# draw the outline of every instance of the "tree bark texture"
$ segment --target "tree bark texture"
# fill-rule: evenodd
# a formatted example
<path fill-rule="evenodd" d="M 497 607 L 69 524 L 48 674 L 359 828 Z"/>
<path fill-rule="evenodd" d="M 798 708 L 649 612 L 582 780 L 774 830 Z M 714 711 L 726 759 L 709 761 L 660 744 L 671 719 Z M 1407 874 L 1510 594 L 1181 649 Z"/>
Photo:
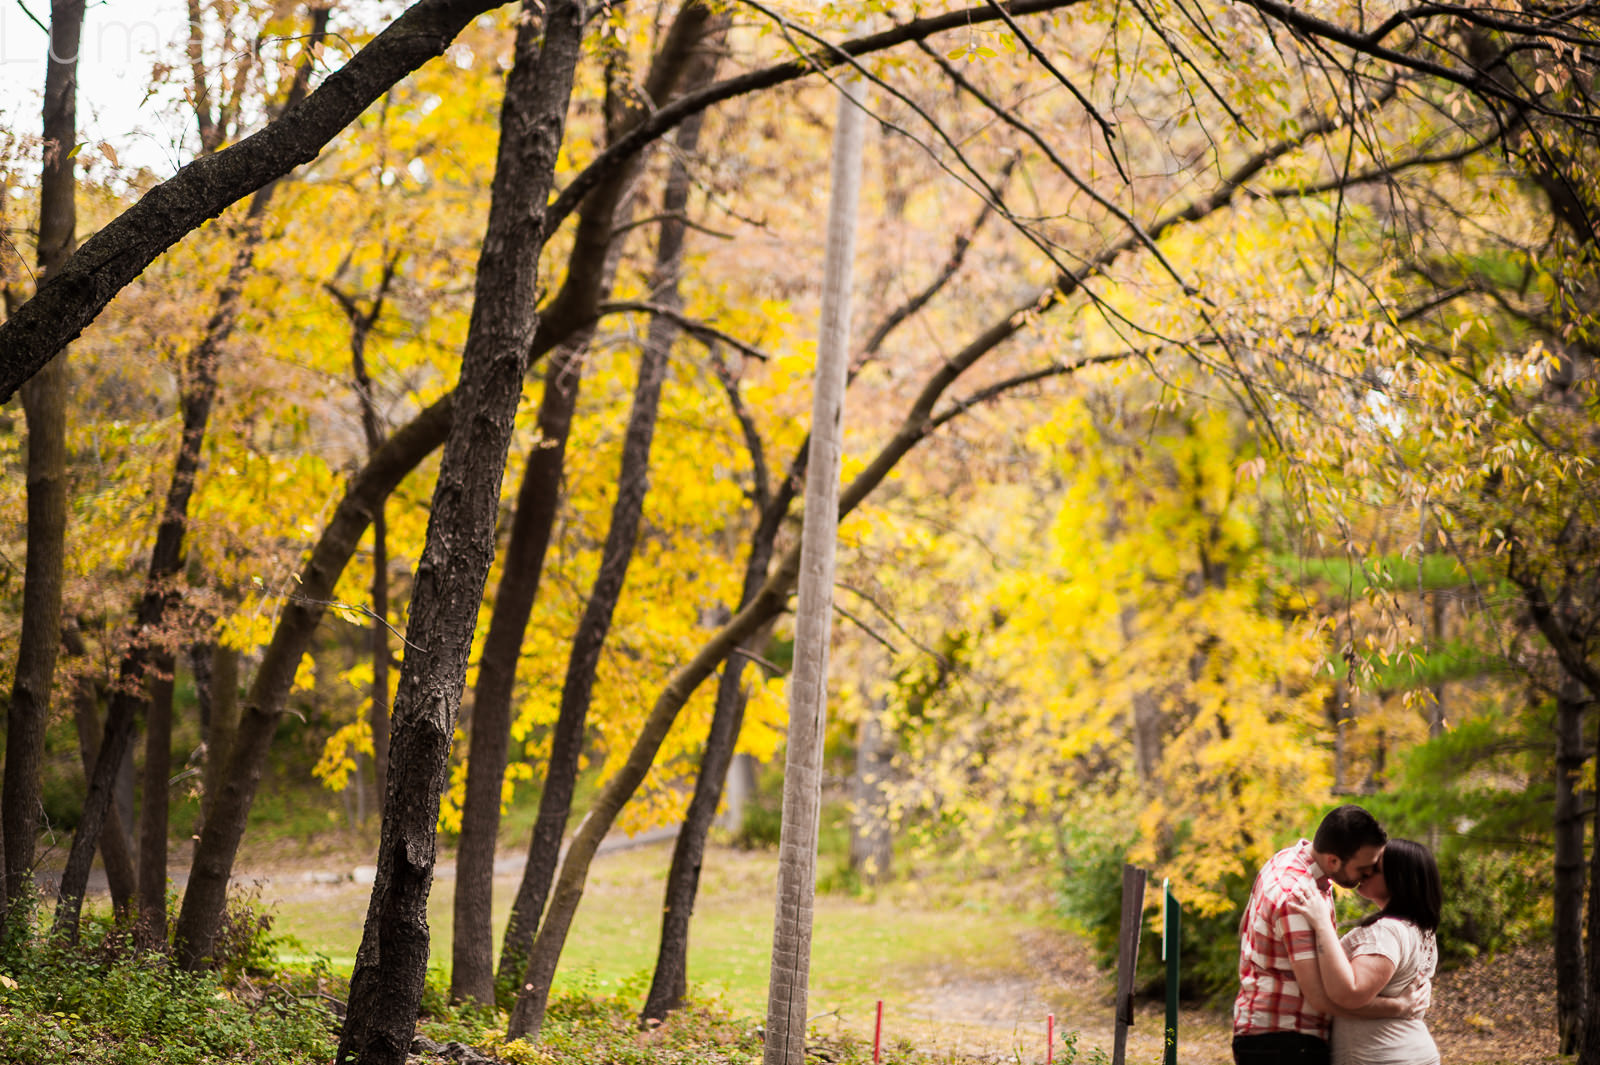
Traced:
<path fill-rule="evenodd" d="M 67 508 L 66 403 L 69 383 L 65 356 L 50 361 L 22 392 L 27 433 L 27 531 L 21 628 L 11 700 L 6 713 L 6 757 L 0 795 L 0 835 L 6 842 L 0 867 L 0 919 L 8 918 L 11 907 L 32 892 L 33 846 L 39 829 L 41 770 L 50 699 L 61 638 L 61 611 Z M 45 148 L 40 188 L 37 258 L 42 283 L 59 273 L 72 253 L 76 237 L 76 180 L 73 147 L 76 142 L 76 82 L 85 0 L 53 0 L 51 11 L 42 129 Z"/>
<path fill-rule="evenodd" d="M 336 1060 L 364 1065 L 404 1065 L 410 1045 L 427 969 L 429 940 L 426 907 L 434 865 L 436 821 L 475 623 L 495 545 L 494 527 L 505 460 L 537 320 L 534 305 L 543 217 L 562 136 L 583 29 L 584 4 L 579 0 L 549 6 L 541 47 L 533 18 L 518 25 L 515 63 L 507 79 L 495 176 L 458 391 L 462 397 L 444 449 L 422 558 L 418 563 L 405 656 L 394 709 L 390 769 L 373 894 L 352 978 L 348 1012 Z"/>
<path fill-rule="evenodd" d="M 843 433 L 842 419 L 849 348 L 851 290 L 864 123 L 859 99 L 860 81 L 842 81 L 834 143 L 820 329 L 802 533 L 782 823 L 764 1055 L 765 1065 L 804 1065 L 816 852 L 819 828 L 828 670 Z"/>

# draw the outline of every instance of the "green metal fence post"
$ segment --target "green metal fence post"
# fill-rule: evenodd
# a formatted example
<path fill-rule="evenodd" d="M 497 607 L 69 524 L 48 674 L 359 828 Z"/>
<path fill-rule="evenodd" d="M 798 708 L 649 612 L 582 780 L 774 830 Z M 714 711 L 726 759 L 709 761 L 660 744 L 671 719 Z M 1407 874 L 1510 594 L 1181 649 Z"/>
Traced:
<path fill-rule="evenodd" d="M 1164 1065 L 1177 1065 L 1178 1001 L 1180 962 L 1181 909 L 1172 893 L 1169 880 L 1163 884 L 1163 924 L 1162 945 L 1163 959 L 1166 964 L 1166 1021 Z"/>

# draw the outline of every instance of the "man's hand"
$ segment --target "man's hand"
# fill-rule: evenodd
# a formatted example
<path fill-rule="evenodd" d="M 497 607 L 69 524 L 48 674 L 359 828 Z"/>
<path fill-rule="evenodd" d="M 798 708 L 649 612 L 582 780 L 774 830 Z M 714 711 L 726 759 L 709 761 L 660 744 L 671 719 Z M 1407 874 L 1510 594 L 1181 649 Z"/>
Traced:
<path fill-rule="evenodd" d="M 1431 1005 L 1431 979 L 1423 974 L 1401 995 L 1396 997 L 1401 1010 L 1400 1016 L 1407 1018 L 1422 1018 Z"/>

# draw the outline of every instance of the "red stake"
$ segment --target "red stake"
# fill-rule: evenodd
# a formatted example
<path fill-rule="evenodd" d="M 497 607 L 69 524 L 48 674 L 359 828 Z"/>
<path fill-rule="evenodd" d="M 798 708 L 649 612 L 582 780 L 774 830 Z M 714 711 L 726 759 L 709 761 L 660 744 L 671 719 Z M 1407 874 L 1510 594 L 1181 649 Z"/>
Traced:
<path fill-rule="evenodd" d="M 873 1054 L 874 1065 L 878 1065 L 880 1060 L 881 1034 L 883 1010 L 883 1003 L 881 999 L 876 1001 L 876 1015 Z"/>
<path fill-rule="evenodd" d="M 1051 1065 L 1053 1061 L 1054 1025 L 1054 1015 L 1050 1013 L 1047 1017 L 1047 1054 L 1046 1059 L 1047 1065 Z"/>

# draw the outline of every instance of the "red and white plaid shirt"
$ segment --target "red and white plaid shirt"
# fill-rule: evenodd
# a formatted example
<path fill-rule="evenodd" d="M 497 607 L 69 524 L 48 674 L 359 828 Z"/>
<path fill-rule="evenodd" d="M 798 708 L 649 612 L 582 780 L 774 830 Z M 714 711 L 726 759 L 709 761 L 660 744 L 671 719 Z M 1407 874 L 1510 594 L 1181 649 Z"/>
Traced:
<path fill-rule="evenodd" d="M 1290 912 L 1288 903 L 1295 890 L 1307 880 L 1314 880 L 1324 896 L 1332 898 L 1331 883 L 1315 861 L 1310 841 L 1304 840 L 1281 851 L 1266 863 L 1256 880 L 1241 923 L 1240 990 L 1235 1001 L 1233 1031 L 1236 1036 L 1292 1031 L 1328 1039 L 1332 1018 L 1309 1007 L 1293 974 L 1292 959 L 1316 959 L 1315 933 L 1304 916 Z"/>

